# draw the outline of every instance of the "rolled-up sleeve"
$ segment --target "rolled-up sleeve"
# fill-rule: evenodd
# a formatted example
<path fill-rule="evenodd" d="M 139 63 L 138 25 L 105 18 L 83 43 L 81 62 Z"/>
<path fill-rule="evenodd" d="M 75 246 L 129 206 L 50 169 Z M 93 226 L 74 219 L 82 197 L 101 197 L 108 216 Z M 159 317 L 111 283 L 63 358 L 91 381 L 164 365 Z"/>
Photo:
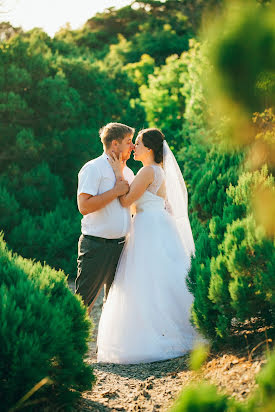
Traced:
<path fill-rule="evenodd" d="M 98 194 L 100 181 L 100 174 L 97 168 L 94 164 L 90 164 L 81 169 L 78 175 L 78 184 L 77 195 L 81 194 L 82 193 L 91 194 L 89 195 L 95 196 Z"/>

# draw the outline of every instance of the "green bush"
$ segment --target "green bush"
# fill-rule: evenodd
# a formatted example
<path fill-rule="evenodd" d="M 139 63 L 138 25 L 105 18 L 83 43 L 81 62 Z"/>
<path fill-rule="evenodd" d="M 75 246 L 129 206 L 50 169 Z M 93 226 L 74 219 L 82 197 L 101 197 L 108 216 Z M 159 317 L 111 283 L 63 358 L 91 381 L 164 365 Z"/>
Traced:
<path fill-rule="evenodd" d="M 227 198 L 224 202 L 224 209 L 222 215 L 216 215 L 209 222 L 209 235 L 201 233 L 198 242 L 198 252 L 188 279 L 190 289 L 195 297 L 193 308 L 193 319 L 196 325 L 208 336 L 217 341 L 222 341 L 230 340 L 234 334 L 233 324 L 238 325 L 246 320 L 257 318 L 263 326 L 273 325 L 274 317 L 274 286 L 275 244 L 273 239 L 267 237 L 264 228 L 257 224 L 251 207 L 250 196 L 257 184 L 262 187 L 272 187 L 274 178 L 268 174 L 267 168 L 263 168 L 260 172 L 247 172 L 241 175 L 236 186 L 230 185 L 227 191 Z"/>
<path fill-rule="evenodd" d="M 29 215 L 23 216 L 21 222 L 12 229 L 8 237 L 7 235 L 8 244 L 19 253 L 26 258 L 35 258 L 42 262 L 46 262 L 53 267 L 57 269 L 61 268 L 73 278 L 76 273 L 77 243 L 80 231 L 80 220 L 81 216 L 78 212 L 75 204 L 65 198 L 59 202 L 54 210 L 39 216 L 33 217 Z"/>
<path fill-rule="evenodd" d="M 8 191 L 4 185 L 0 185 L 0 228 L 6 227 L 9 231 L 13 227 L 14 223 L 15 225 L 19 223 L 20 219 L 20 207 L 14 196 L 8 192 Z"/>
<path fill-rule="evenodd" d="M 190 220 L 196 247 L 196 256 L 193 260 L 187 281 L 189 289 L 195 298 L 193 305 L 192 315 L 194 322 L 206 336 L 215 340 L 216 334 L 217 311 L 213 303 L 209 298 L 209 287 L 211 276 L 211 269 L 210 265 L 212 257 L 218 255 L 218 240 L 214 239 L 210 232 L 209 223 L 215 219 L 221 219 L 226 204 L 230 202 L 226 192 L 232 182 L 236 184 L 238 180 L 239 168 L 242 157 L 241 155 L 225 154 L 221 150 L 200 145 L 194 131 L 190 144 L 185 150 L 181 150 L 178 156 L 183 162 L 184 176 L 189 183 L 189 210 Z M 197 133 L 200 133 L 201 129 L 200 127 Z"/>
<path fill-rule="evenodd" d="M 53 383 L 43 387 L 33 396 L 32 400 L 45 398 L 49 402 L 63 406 L 78 398 L 81 391 L 90 389 L 94 380 L 92 369 L 84 361 L 88 348 L 91 326 L 86 310 L 79 297 L 73 295 L 68 286 L 66 278 L 62 271 L 56 271 L 50 268 L 15 255 L 8 251 L 2 236 L 0 242 L 0 269 L 1 275 L 0 298 L 0 342 L 0 372 L 1 392 L 0 399 L 1 407 L 7 409 L 12 406 L 36 384 L 45 377 L 49 377 Z"/>
<path fill-rule="evenodd" d="M 216 215 L 221 215 L 227 198 L 226 191 L 230 184 L 236 185 L 239 173 L 239 166 L 241 159 L 241 155 L 226 154 L 221 152 L 214 148 L 212 148 L 206 155 L 204 164 L 193 171 L 193 176 L 190 184 L 195 188 L 190 204 L 191 210 L 197 210 L 200 219 L 204 222 Z"/>

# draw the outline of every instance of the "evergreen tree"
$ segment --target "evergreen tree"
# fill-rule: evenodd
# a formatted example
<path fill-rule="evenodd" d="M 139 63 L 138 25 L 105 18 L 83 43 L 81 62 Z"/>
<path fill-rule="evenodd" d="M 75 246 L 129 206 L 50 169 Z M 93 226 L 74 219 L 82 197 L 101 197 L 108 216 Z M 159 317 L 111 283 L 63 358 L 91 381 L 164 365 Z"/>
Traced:
<path fill-rule="evenodd" d="M 78 296 L 74 296 L 70 290 L 63 272 L 54 270 L 49 267 L 24 259 L 20 256 L 12 254 L 7 248 L 1 235 L 0 244 L 0 270 L 1 274 L 0 295 L 0 337 L 1 341 L 0 356 L 1 408 L 7 410 L 12 407 L 30 390 L 44 378 L 48 378 L 48 382 L 33 395 L 29 402 L 38 401 L 51 406 L 52 409 L 57 409 L 61 406 L 70 405 L 79 397 L 82 391 L 90 389 L 95 379 L 91 368 L 84 361 L 88 348 L 91 325 L 87 315 L 86 309 Z"/>

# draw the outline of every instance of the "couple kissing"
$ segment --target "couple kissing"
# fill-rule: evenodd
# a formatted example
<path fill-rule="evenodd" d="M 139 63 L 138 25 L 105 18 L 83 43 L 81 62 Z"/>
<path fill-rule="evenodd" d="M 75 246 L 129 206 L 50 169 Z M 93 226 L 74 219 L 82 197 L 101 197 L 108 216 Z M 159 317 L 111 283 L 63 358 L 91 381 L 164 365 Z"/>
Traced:
<path fill-rule="evenodd" d="M 99 133 L 103 147 L 102 155 L 86 163 L 81 169 L 78 176 L 77 198 L 79 211 L 83 216 L 81 223 L 81 234 L 78 245 L 78 269 L 74 292 L 80 294 L 90 313 L 100 291 L 104 286 L 104 304 L 99 324 L 97 340 L 97 362 L 128 364 L 133 364 L 171 359 L 182 355 L 193 348 L 195 341 L 203 341 L 190 322 L 190 310 L 193 298 L 186 285 L 186 278 L 190 269 L 191 258 L 196 252 L 188 215 L 188 197 L 185 183 L 175 158 L 162 132 L 156 128 L 143 129 L 138 134 L 133 145 L 134 129 L 121 123 L 110 123 L 100 129 Z M 135 159 L 143 164 L 136 176 L 126 164 L 133 150 Z"/>

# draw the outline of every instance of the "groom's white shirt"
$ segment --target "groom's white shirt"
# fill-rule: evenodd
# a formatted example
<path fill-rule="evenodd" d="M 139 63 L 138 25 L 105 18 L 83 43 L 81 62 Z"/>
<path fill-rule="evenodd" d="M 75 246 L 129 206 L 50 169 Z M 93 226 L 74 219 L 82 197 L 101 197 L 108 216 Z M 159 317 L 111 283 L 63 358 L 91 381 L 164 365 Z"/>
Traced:
<path fill-rule="evenodd" d="M 83 216 L 81 223 L 82 233 L 85 235 L 89 235 L 111 239 L 123 237 L 127 234 L 130 228 L 130 212 L 128 208 L 123 208 L 120 203 L 118 198 L 116 198 L 106 206 L 99 210 Z M 94 196 L 99 195 L 113 188 L 116 181 L 115 175 L 112 168 L 107 159 L 108 158 L 105 152 L 101 156 L 86 163 L 81 169 L 78 175 L 78 186 L 77 195 L 84 193 L 90 194 Z M 126 179 L 130 185 L 134 178 L 134 174 L 131 169 L 126 166 L 123 172 L 125 180 Z"/>

